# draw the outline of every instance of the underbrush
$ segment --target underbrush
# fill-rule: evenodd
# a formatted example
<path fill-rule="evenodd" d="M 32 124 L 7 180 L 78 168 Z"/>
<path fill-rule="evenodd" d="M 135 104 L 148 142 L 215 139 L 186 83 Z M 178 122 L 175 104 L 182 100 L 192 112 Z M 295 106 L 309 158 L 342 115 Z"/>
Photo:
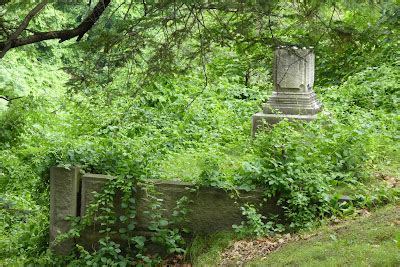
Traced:
<path fill-rule="evenodd" d="M 228 78 L 223 76 L 211 84 L 201 95 L 197 96 L 203 82 L 197 71 L 185 78 L 163 79 L 147 86 L 140 97 L 131 97 L 127 91 L 114 98 L 102 91 L 91 97 L 92 91 L 63 95 L 58 99 L 38 95 L 15 100 L 0 116 L 2 126 L 0 145 L 2 151 L 0 158 L 1 211 L 0 242 L 2 265 L 33 262 L 41 265 L 48 260 L 48 168 L 53 165 L 69 166 L 78 165 L 86 172 L 112 174 L 130 181 L 128 177 L 143 180 L 151 178 L 175 179 L 194 182 L 200 186 L 209 185 L 229 189 L 252 190 L 256 188 L 264 189 L 266 198 L 279 197 L 278 203 L 284 210 L 284 220 L 288 222 L 287 232 L 311 227 L 325 217 L 339 217 L 351 214 L 358 208 L 376 206 L 392 202 L 399 198 L 399 190 L 388 188 L 382 178 L 386 175 L 398 176 L 400 153 L 399 77 L 400 73 L 398 63 L 388 64 L 366 69 L 348 78 L 342 85 L 328 88 L 316 88 L 325 107 L 318 119 L 310 123 L 284 121 L 257 135 L 255 139 L 250 138 L 250 118 L 260 107 L 271 86 L 268 82 L 249 88 L 239 83 L 239 75 Z M 267 228 L 269 218 L 257 217 L 257 212 L 248 207 L 244 212 L 255 227 L 250 233 L 276 229 L 276 225 Z M 352 200 L 344 203 L 340 200 L 344 193 Z M 114 250 L 116 258 L 123 257 L 120 250 Z M 167 238 L 173 238 L 173 233 L 163 231 Z"/>

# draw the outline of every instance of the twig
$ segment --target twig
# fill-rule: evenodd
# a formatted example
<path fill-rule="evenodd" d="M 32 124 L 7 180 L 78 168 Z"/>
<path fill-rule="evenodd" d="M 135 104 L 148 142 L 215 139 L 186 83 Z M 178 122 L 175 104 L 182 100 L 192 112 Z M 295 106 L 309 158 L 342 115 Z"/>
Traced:
<path fill-rule="evenodd" d="M 0 99 L 6 100 L 6 101 L 10 102 L 17 99 L 23 98 L 23 96 L 18 97 L 10 98 L 6 96 L 0 96 Z"/>
<path fill-rule="evenodd" d="M 198 28 L 200 34 L 200 38 L 201 60 L 202 67 L 204 78 L 204 85 L 201 91 L 195 95 L 185 108 L 184 110 L 186 111 L 194 102 L 200 95 L 202 95 L 207 88 L 208 86 L 208 77 L 207 73 L 205 56 L 204 45 L 203 35 L 202 35 L 200 30 L 200 26 L 199 25 L 202 23 L 198 23 Z"/>

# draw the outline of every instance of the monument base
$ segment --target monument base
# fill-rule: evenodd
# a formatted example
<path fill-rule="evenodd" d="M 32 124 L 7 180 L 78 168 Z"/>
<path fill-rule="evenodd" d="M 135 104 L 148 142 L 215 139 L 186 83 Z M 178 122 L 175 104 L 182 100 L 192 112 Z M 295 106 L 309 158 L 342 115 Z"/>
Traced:
<path fill-rule="evenodd" d="M 277 123 L 286 118 L 290 121 L 298 120 L 311 121 L 317 118 L 316 114 L 297 115 L 287 114 L 268 114 L 261 112 L 257 113 L 252 116 L 252 136 L 254 137 L 258 129 L 263 127 L 265 125 L 272 125 Z"/>

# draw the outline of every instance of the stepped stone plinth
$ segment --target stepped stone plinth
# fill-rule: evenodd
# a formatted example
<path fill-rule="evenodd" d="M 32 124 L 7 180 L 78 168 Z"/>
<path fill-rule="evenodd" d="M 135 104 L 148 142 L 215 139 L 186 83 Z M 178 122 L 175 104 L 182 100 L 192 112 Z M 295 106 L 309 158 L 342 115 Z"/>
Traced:
<path fill-rule="evenodd" d="M 271 125 L 277 123 L 283 119 L 295 120 L 297 119 L 309 121 L 315 119 L 317 114 L 321 109 L 321 104 L 317 99 L 313 90 L 314 76 L 314 67 L 315 57 L 312 48 L 284 47 L 278 47 L 275 51 L 273 66 L 273 71 L 274 89 L 272 94 L 268 101 L 264 105 L 263 111 L 252 115 L 252 131 L 254 136 L 257 130 L 265 124 Z"/>

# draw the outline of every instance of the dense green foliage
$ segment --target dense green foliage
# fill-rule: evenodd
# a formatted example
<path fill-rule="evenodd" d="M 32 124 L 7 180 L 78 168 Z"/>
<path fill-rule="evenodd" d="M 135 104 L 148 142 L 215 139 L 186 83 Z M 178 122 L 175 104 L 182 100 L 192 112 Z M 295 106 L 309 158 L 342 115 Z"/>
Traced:
<path fill-rule="evenodd" d="M 225 29 L 207 12 L 203 22 L 210 26 L 185 33 L 181 43 L 168 46 L 167 37 L 159 33 L 163 16 L 156 12 L 143 22 L 140 7 L 125 18 L 128 4 L 100 22 L 101 27 L 92 31 L 85 42 L 58 44 L 52 41 L 10 50 L 0 62 L 0 95 L 23 98 L 0 102 L 0 252 L 1 264 L 34 262 L 43 265 L 54 259 L 48 250 L 49 167 L 80 165 L 85 172 L 114 174 L 118 178 L 102 196 L 109 199 L 117 187 L 128 192 L 137 181 L 152 178 L 175 179 L 224 188 L 249 190 L 263 188 L 266 198 L 277 196 L 289 224 L 285 229 L 291 231 L 310 226 L 319 219 L 351 213 L 356 208 L 382 204 L 398 199 L 399 189 L 390 189 L 377 178 L 378 174 L 398 176 L 400 167 L 400 74 L 399 7 L 392 2 L 373 7 L 367 4 L 307 5 L 284 9 L 282 2 L 267 8 L 282 12 L 282 20 L 274 19 L 272 40 L 269 31 L 257 32 L 255 25 L 268 21 L 268 16 L 260 17 L 258 13 L 239 13 Z M 314 45 L 317 56 L 316 92 L 324 105 L 324 110 L 315 121 L 306 124 L 283 121 L 254 139 L 250 137 L 250 116 L 259 110 L 272 89 L 270 71 L 273 42 Z M 139 252 L 128 259 L 114 243 L 108 239 L 95 255 L 81 250 L 81 258 L 74 259 L 73 264 L 101 262 L 103 258 L 117 262 L 149 259 L 144 254 L 145 239 L 130 236 Z M 70 26 L 83 7 L 66 7 L 60 3 L 48 7 L 33 25 L 33 29 L 42 30 L 54 24 L 55 14 L 60 18 L 58 24 Z M 158 239 L 171 253 L 181 253 L 183 244 L 178 228 L 168 229 L 168 224 L 155 212 L 154 222 L 151 226 Z M 243 224 L 253 226 L 253 234 L 268 233 L 281 227 L 269 223 L 270 218 L 258 217 L 254 206 L 244 211 L 251 221 Z M 113 40 L 135 23 L 140 23 L 140 34 L 128 36 L 113 47 Z M 351 203 L 341 203 L 338 199 L 344 192 L 355 200 Z M 330 25 L 328 35 L 315 30 L 326 22 Z M 220 18 L 225 26 L 229 20 L 229 12 L 221 12 Z M 311 10 L 318 10 L 317 16 L 304 16 Z M 181 17 L 175 21 L 179 27 L 183 21 Z M 153 210 L 161 208 L 155 200 Z M 167 15 L 173 6 L 165 6 Z M 115 220 L 105 215 L 104 220 Z M 11 3 L 8 10 L 16 7 Z"/>

